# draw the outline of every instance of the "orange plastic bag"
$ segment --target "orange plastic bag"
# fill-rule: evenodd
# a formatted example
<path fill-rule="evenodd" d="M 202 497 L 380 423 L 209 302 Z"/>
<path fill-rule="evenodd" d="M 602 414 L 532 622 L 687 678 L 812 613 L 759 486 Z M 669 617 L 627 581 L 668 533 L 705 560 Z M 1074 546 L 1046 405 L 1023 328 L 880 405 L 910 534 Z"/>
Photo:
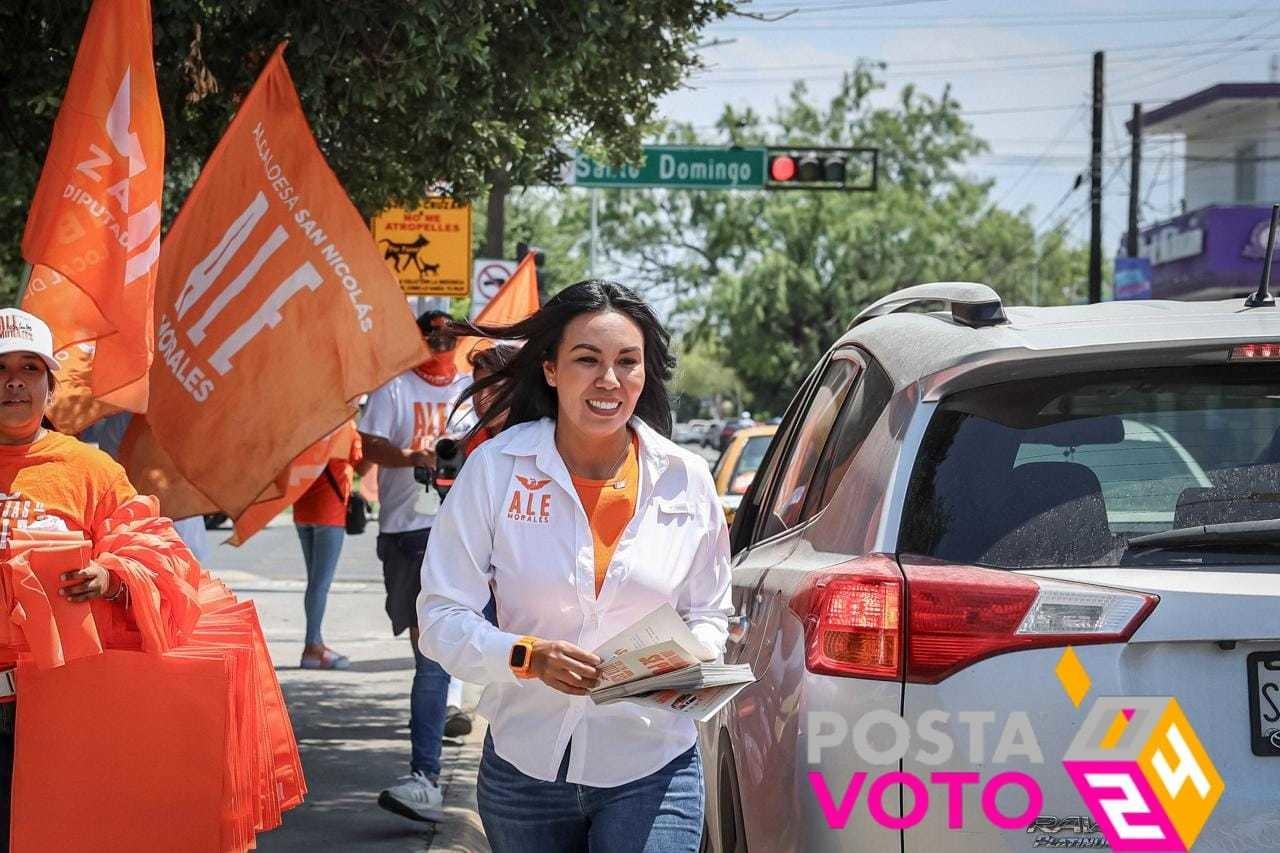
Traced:
<path fill-rule="evenodd" d="M 61 573 L 90 561 L 89 543 L 62 533 L 42 541 L 19 543 L 0 559 L 0 586 L 7 612 L 20 607 L 26 620 L 19 629 L 0 619 L 0 661 L 7 652 L 18 660 L 12 838 L 14 851 L 145 850 L 154 849 L 240 853 L 255 846 L 257 833 L 279 826 L 282 812 L 299 804 L 307 791 L 296 742 L 255 609 L 202 569 L 166 520 L 157 516 L 154 498 L 137 498 L 126 503 L 94 535 L 92 558 L 126 583 L 131 598 L 129 608 L 95 599 L 88 607 L 55 599 Z M 95 799 L 94 821 L 67 820 L 65 797 L 50 797 L 51 791 L 86 792 Z M 99 804 L 110 820 L 98 821 Z"/>
<path fill-rule="evenodd" d="M 150 850 L 220 853 L 224 792 L 228 699 L 226 663 L 218 658 L 203 660 L 112 650 L 48 671 L 20 663 L 17 672 L 17 710 L 11 834 L 12 853 L 108 853 Z"/>
<path fill-rule="evenodd" d="M 0 661 L 13 662 L 21 652 L 29 653 L 38 665 L 45 668 L 60 666 L 69 661 L 100 653 L 102 646 L 92 608 L 86 603 L 71 602 L 57 593 L 65 583 L 60 579 L 63 573 L 83 568 L 89 563 L 91 545 L 80 534 L 48 531 L 15 531 L 0 563 L 0 605 L 6 618 L 0 620 Z"/>

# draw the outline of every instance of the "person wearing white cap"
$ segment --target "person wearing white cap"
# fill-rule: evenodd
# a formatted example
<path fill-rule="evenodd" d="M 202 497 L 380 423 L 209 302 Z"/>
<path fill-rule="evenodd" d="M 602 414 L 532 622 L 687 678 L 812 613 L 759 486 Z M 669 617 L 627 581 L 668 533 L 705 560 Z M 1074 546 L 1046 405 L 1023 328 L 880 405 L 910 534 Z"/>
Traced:
<path fill-rule="evenodd" d="M 45 427 L 44 413 L 52 399 L 58 362 L 54 354 L 52 335 L 46 323 L 25 311 L 0 308 L 0 560 L 7 551 L 12 530 L 82 531 L 91 536 L 95 527 L 136 494 L 121 467 L 101 451 Z M 0 670 L 0 749 L 0 850 L 8 848 L 9 810 L 12 776 L 16 691 L 9 670 Z M 125 584 L 98 561 L 92 561 L 82 569 L 63 574 L 59 594 L 76 603 L 100 598 L 125 607 Z"/>

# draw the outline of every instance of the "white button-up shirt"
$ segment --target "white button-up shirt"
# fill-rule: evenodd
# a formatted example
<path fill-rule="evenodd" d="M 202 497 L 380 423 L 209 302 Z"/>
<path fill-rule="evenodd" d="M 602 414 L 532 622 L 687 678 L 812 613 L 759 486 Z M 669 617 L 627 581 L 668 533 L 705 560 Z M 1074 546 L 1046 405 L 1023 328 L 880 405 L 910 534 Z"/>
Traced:
<path fill-rule="evenodd" d="M 572 742 L 567 781 L 599 787 L 613 787 L 650 775 L 695 744 L 696 728 L 686 716 L 625 701 L 597 707 L 589 697 L 560 693 L 536 679 L 517 679 L 508 665 L 512 646 L 523 635 L 567 641 L 591 651 L 664 603 L 673 605 L 703 644 L 722 654 L 732 609 L 727 528 L 706 463 L 634 418 L 630 425 L 639 438 L 640 481 L 635 513 L 616 547 L 598 598 L 595 594 L 594 543 L 587 517 L 554 441 L 554 421 L 547 419 L 511 427 L 482 445 L 465 464 L 437 518 L 424 559 L 418 608 L 421 651 L 459 679 L 486 686 L 477 712 L 488 719 L 496 753 L 528 776 L 553 782 L 567 746 Z M 500 630 L 481 616 L 492 586 Z"/>

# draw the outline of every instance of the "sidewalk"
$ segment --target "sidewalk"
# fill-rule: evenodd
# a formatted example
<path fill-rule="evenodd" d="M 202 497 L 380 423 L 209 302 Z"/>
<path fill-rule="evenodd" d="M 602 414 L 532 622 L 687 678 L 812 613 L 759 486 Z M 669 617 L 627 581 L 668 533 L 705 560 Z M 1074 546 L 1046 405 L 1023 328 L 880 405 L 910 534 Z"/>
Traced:
<path fill-rule="evenodd" d="M 283 826 L 258 838 L 262 853 L 314 853 L 318 851 L 489 851 L 475 806 L 475 781 L 484 730 L 481 720 L 467 739 L 446 744 L 441 761 L 447 820 L 439 825 L 409 821 L 378 808 L 377 794 L 408 772 L 408 701 L 413 664 L 407 637 L 393 638 L 383 608 L 382 584 L 365 581 L 334 581 L 325 618 L 325 642 L 352 658 L 352 667 L 345 671 L 304 671 L 297 668 L 303 637 L 303 583 L 299 580 L 264 579 L 242 572 L 229 572 L 228 580 L 241 598 L 255 601 L 291 715 L 310 791 L 303 805 L 285 814 Z M 467 703 L 478 700 L 478 690 L 468 690 Z"/>

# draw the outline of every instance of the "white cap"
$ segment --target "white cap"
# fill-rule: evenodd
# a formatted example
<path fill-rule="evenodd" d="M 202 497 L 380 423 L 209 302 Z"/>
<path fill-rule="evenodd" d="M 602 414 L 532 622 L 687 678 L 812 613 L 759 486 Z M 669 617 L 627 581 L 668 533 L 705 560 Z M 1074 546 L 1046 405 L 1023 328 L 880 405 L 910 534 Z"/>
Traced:
<path fill-rule="evenodd" d="M 14 308 L 0 309 L 0 354 L 15 352 L 31 352 L 44 360 L 50 371 L 58 371 L 59 364 L 54 355 L 52 334 L 48 326 L 39 318 L 27 312 Z"/>

